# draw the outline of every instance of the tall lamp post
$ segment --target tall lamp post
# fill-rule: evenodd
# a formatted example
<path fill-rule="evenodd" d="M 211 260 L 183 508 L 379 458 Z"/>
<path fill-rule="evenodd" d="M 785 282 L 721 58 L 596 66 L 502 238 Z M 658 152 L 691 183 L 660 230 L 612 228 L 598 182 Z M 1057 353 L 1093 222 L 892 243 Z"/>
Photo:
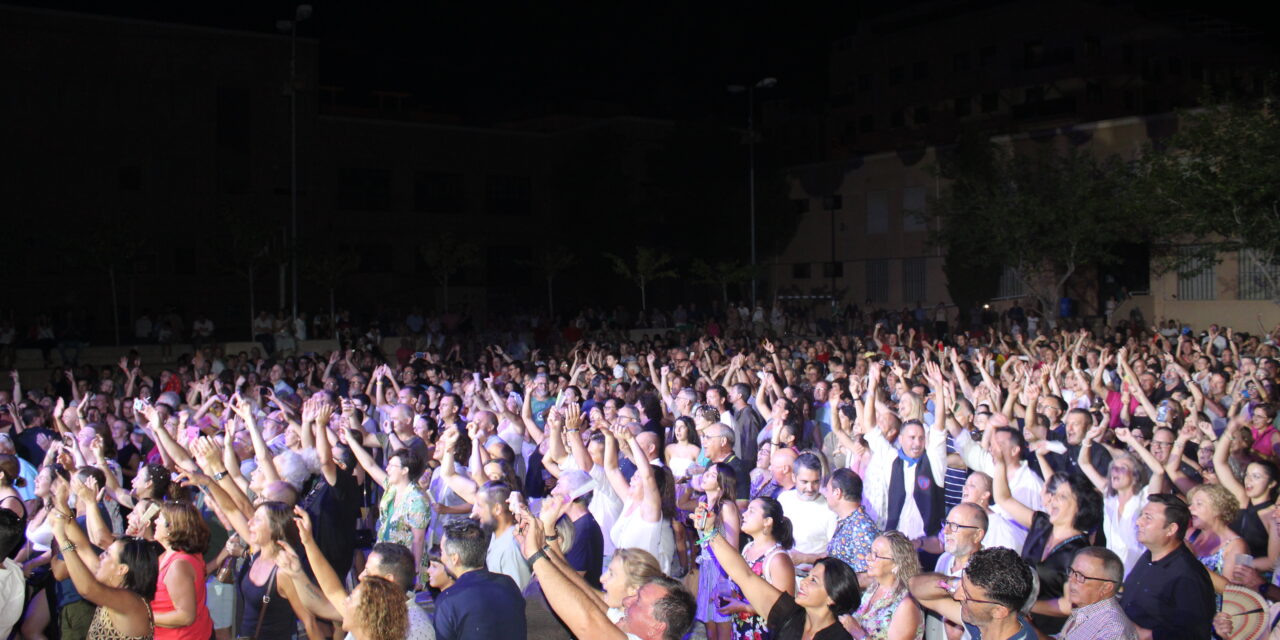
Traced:
<path fill-rule="evenodd" d="M 276 24 L 278 31 L 290 33 L 290 59 L 288 92 L 290 99 L 290 182 L 291 216 L 290 233 L 292 297 L 292 321 L 296 328 L 298 316 L 298 262 L 299 258 L 298 243 L 297 208 L 297 158 L 296 103 L 297 83 L 296 60 L 296 44 L 297 24 L 312 17 L 312 6 L 308 4 L 301 4 L 296 6 L 293 19 L 278 20 Z"/>
<path fill-rule="evenodd" d="M 773 77 L 766 77 L 748 86 L 738 85 L 731 85 L 727 87 L 729 92 L 735 94 L 746 92 L 748 104 L 748 123 L 749 168 L 748 179 L 749 195 L 750 239 L 750 255 L 752 272 L 751 283 L 751 300 L 753 309 L 757 301 L 757 280 L 756 267 L 757 263 L 756 248 L 755 199 L 755 176 L 754 149 L 755 142 L 754 121 L 754 93 L 756 89 L 769 89 L 775 87 L 777 83 L 777 79 Z"/>

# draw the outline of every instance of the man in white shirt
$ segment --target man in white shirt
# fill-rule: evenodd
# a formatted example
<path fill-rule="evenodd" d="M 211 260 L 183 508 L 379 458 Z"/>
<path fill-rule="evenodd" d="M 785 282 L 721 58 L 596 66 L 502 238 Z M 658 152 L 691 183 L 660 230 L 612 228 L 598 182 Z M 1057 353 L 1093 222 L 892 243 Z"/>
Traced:
<path fill-rule="evenodd" d="M 1020 527 L 997 506 L 992 506 L 992 488 L 993 482 L 990 476 L 984 472 L 974 471 L 967 478 L 962 491 L 962 502 L 975 504 L 986 510 L 988 520 L 985 534 L 982 540 L 982 548 L 998 547 L 1005 547 L 1021 553 L 1028 532 Z"/>
<path fill-rule="evenodd" d="M 967 466 L 972 470 L 990 474 L 994 472 L 995 464 L 993 456 L 998 455 L 1005 461 L 1011 493 L 1020 502 L 1034 511 L 1043 510 L 1042 494 L 1044 482 L 1022 457 L 1027 447 L 1023 433 L 1018 429 L 1007 426 L 993 426 L 989 424 L 987 428 L 991 435 L 984 435 L 987 448 L 973 441 L 967 430 L 961 430 L 955 437 L 956 446 Z"/>
<path fill-rule="evenodd" d="M 834 534 L 838 518 L 821 495 L 822 477 L 820 460 L 813 453 L 805 453 L 797 458 L 794 464 L 795 488 L 780 493 L 778 500 L 787 518 L 792 522 L 795 545 L 791 551 L 797 556 L 824 555 L 829 541 Z"/>

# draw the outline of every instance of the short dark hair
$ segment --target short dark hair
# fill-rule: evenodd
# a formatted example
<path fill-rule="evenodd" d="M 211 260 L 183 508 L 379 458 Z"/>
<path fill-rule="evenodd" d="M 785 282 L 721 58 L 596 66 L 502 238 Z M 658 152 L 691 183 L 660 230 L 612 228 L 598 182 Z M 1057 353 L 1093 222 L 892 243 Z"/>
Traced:
<path fill-rule="evenodd" d="M 1091 546 L 1079 550 L 1074 557 L 1091 557 L 1100 560 L 1103 564 L 1103 569 L 1106 574 L 1105 577 L 1117 583 L 1117 591 L 1124 578 L 1124 567 L 1123 562 L 1116 553 L 1104 547 L 1095 546 Z"/>
<path fill-rule="evenodd" d="M 863 484 L 861 479 L 853 470 L 846 468 L 839 468 L 832 472 L 828 482 L 832 488 L 840 490 L 845 501 L 860 502 L 862 498 L 863 490 Z"/>
<path fill-rule="evenodd" d="M 405 545 L 389 542 L 378 542 L 371 548 L 371 553 L 376 553 L 380 558 L 380 566 L 393 575 L 396 583 L 405 591 L 411 591 L 414 587 L 416 576 L 415 561 L 411 551 Z"/>
<path fill-rule="evenodd" d="M 1053 493 L 1062 484 L 1068 484 L 1076 498 L 1077 510 L 1072 526 L 1079 531 L 1086 534 L 1092 532 L 1101 524 L 1103 515 L 1103 503 L 1101 495 L 1090 481 L 1081 473 L 1059 473 L 1054 475 L 1045 486 L 1046 492 Z"/>
<path fill-rule="evenodd" d="M 444 528 L 444 539 L 442 543 L 442 552 L 458 554 L 460 565 L 466 568 L 479 568 L 485 566 L 490 539 L 490 534 L 475 520 L 467 518 L 447 523 Z"/>
<path fill-rule="evenodd" d="M 813 470 L 817 472 L 821 478 L 822 472 L 822 462 L 814 453 L 804 453 L 797 457 L 793 465 L 793 469 L 796 473 L 802 468 Z"/>
<path fill-rule="evenodd" d="M 833 604 L 829 607 L 833 615 L 838 616 L 846 614 L 859 605 L 861 598 L 861 593 L 857 576 L 853 568 L 839 559 L 829 557 L 815 561 L 815 566 L 823 566 L 825 570 L 824 577 L 825 589 Z"/>
<path fill-rule="evenodd" d="M 210 536 L 210 528 L 198 509 L 188 501 L 165 502 L 160 509 L 165 518 L 169 535 L 169 547 L 178 551 L 191 554 L 203 554 L 207 549 Z"/>
<path fill-rule="evenodd" d="M 1013 427 L 1005 426 L 997 427 L 995 433 L 1007 433 L 1015 445 L 1019 447 L 1020 454 L 1028 451 L 1028 445 L 1022 430 Z"/>
<path fill-rule="evenodd" d="M 1179 498 L 1171 494 L 1155 494 L 1148 497 L 1149 502 L 1163 505 L 1166 524 L 1176 524 L 1175 538 L 1180 542 L 1185 538 L 1191 519 L 1191 515 L 1187 504 Z"/>
<path fill-rule="evenodd" d="M 1010 549 L 1002 547 L 992 547 L 981 549 L 973 553 L 964 574 L 975 585 L 985 589 L 988 598 L 1015 613 L 1019 612 L 1031 594 L 1033 583 L 1032 571 L 1018 553 Z"/>
<path fill-rule="evenodd" d="M 644 585 L 655 584 L 665 589 L 667 594 L 655 601 L 652 608 L 652 614 L 655 620 L 664 624 L 665 628 L 663 636 L 664 640 L 680 640 L 692 627 L 697 606 L 695 599 L 680 581 L 660 574 L 649 579 Z"/>
<path fill-rule="evenodd" d="M 483 494 L 487 503 L 491 505 L 501 503 L 505 504 L 511 495 L 513 490 L 506 482 L 500 481 L 488 481 L 478 489 L 477 495 Z"/>
<path fill-rule="evenodd" d="M 418 455 L 408 448 L 403 448 L 393 452 L 388 458 L 388 461 L 399 458 L 401 464 L 407 471 L 409 475 L 409 479 L 411 483 L 416 483 L 423 472 L 425 463 Z"/>

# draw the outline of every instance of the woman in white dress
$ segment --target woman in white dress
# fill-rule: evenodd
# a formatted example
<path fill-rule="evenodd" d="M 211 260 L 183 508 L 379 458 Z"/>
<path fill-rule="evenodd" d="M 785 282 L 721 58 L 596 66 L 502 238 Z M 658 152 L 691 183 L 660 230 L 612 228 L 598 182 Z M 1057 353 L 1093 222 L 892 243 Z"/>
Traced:
<path fill-rule="evenodd" d="M 604 465 L 609 482 L 617 494 L 623 498 L 623 507 L 609 533 L 615 548 L 640 548 L 656 557 L 663 572 L 670 576 L 674 550 L 674 537 L 671 533 L 671 523 L 663 517 L 661 490 L 657 478 L 658 470 L 647 462 L 645 455 L 630 430 L 623 426 L 613 426 L 606 433 Z M 618 464 L 619 441 L 629 447 L 632 461 L 639 461 L 636 472 L 628 483 Z"/>
<path fill-rule="evenodd" d="M 691 418 L 683 416 L 676 419 L 672 429 L 673 440 L 665 449 L 665 462 L 678 482 L 687 478 L 689 467 L 693 465 L 698 456 L 701 449 L 697 433 Z"/>
<path fill-rule="evenodd" d="M 1132 434 L 1128 428 L 1120 428 L 1113 431 L 1121 443 L 1128 445 L 1131 452 L 1114 454 L 1107 476 L 1103 477 L 1091 463 L 1090 448 L 1098 445 L 1093 442 L 1103 429 L 1092 430 L 1086 434 L 1079 456 L 1080 468 L 1103 495 L 1104 515 L 1103 528 L 1108 548 L 1117 554 L 1124 563 L 1125 576 L 1133 567 L 1146 548 L 1136 540 L 1136 520 L 1147 502 L 1149 494 L 1165 492 L 1166 487 L 1164 467 Z"/>

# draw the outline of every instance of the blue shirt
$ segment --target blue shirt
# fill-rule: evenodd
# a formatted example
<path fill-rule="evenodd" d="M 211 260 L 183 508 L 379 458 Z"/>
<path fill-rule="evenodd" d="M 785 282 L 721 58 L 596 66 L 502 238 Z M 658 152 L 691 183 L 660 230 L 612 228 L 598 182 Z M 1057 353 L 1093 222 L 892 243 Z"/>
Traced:
<path fill-rule="evenodd" d="M 871 553 L 871 545 L 880 532 L 873 520 L 867 515 L 864 509 L 858 508 L 853 513 L 837 522 L 836 529 L 828 545 L 828 555 L 836 558 L 853 568 L 857 572 L 866 572 L 867 565 L 864 555 Z"/>
<path fill-rule="evenodd" d="M 575 570 L 585 572 L 583 577 L 589 585 L 597 589 L 601 589 L 600 579 L 603 567 L 603 533 L 594 517 L 589 512 L 574 522 L 574 537 L 573 544 L 565 555 L 566 559 Z"/>
<path fill-rule="evenodd" d="M 1028 623 L 1025 618 L 1019 616 L 1020 628 L 1015 634 L 1006 639 L 994 638 L 989 640 L 1033 640 L 1039 637 L 1034 630 Z M 972 640 L 982 640 L 982 634 L 979 628 L 966 622 L 964 626 L 968 632 Z"/>
<path fill-rule="evenodd" d="M 485 569 L 477 569 L 460 575 L 454 585 L 443 591 L 437 599 L 434 626 L 438 640 L 503 640 L 526 637 L 525 600 L 513 580 L 505 574 L 493 573 Z"/>

